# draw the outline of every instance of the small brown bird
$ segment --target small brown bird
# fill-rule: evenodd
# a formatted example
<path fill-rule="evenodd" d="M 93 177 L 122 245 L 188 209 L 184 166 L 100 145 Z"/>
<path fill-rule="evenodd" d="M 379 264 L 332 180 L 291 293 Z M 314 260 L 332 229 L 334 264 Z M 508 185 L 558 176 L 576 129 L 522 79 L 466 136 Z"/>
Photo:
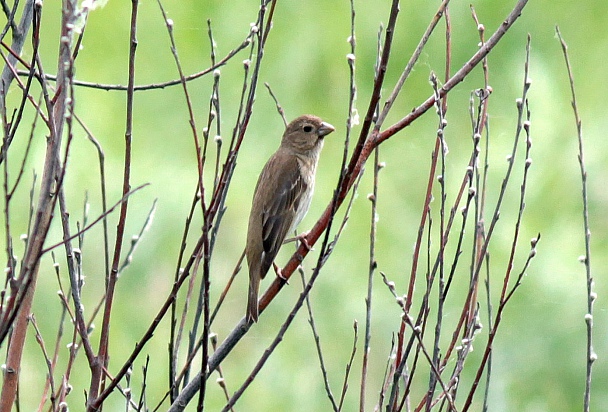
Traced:
<path fill-rule="evenodd" d="M 286 128 L 279 147 L 265 165 L 258 179 L 253 198 L 248 227 L 246 253 L 249 270 L 249 289 L 247 309 L 247 321 L 258 321 L 258 296 L 260 281 L 265 277 L 288 233 L 292 233 L 308 211 L 313 193 L 316 169 L 324 137 L 335 130 L 333 126 L 312 115 L 304 115 L 292 121 Z"/>

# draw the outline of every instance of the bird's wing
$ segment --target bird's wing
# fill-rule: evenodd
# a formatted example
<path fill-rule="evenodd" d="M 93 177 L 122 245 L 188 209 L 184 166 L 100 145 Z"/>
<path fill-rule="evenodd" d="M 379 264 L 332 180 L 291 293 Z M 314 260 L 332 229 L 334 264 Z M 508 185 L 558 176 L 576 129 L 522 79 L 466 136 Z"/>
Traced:
<path fill-rule="evenodd" d="M 301 175 L 300 168 L 294 155 L 281 159 L 282 164 L 279 172 L 272 176 L 266 176 L 272 196 L 267 196 L 262 211 L 262 238 L 263 250 L 261 271 L 263 278 L 273 262 L 295 218 L 298 207 L 306 188 L 306 184 Z M 264 171 L 279 169 L 268 166 Z M 274 157 L 271 161 L 278 161 Z"/>

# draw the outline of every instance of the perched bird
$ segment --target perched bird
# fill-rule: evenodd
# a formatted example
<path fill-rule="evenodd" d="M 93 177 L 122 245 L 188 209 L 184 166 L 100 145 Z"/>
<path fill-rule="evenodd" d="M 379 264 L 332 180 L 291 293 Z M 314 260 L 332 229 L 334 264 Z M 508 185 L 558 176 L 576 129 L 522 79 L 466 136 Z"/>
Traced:
<path fill-rule="evenodd" d="M 316 169 L 324 137 L 335 130 L 333 126 L 312 115 L 304 115 L 292 121 L 286 128 L 279 147 L 265 165 L 258 179 L 253 198 L 248 227 L 246 253 L 249 270 L 249 288 L 247 310 L 247 321 L 258 321 L 258 296 L 260 281 L 265 277 L 288 233 L 292 233 L 308 211 L 313 193 Z"/>

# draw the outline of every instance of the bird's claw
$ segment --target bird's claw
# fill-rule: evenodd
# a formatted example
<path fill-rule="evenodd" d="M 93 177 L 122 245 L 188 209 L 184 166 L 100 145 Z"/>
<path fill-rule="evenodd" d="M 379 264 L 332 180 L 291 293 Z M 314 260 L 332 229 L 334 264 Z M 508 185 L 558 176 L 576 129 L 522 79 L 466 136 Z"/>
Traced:
<path fill-rule="evenodd" d="M 302 245 L 310 252 L 310 251 L 314 250 L 312 246 L 308 243 L 307 239 L 306 239 L 310 232 L 311 231 L 308 231 L 297 235 L 295 239 L 299 240 Z"/>
<path fill-rule="evenodd" d="M 288 278 L 283 275 L 282 270 L 283 269 L 279 268 L 273 261 L 273 266 L 277 277 L 282 280 L 285 284 L 289 284 L 288 279 Z"/>

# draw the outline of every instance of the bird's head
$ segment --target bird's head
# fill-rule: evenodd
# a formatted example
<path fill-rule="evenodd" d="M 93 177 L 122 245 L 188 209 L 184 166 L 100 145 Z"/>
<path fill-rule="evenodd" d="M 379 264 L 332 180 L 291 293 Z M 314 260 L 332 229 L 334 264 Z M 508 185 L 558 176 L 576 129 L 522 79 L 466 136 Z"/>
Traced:
<path fill-rule="evenodd" d="M 324 122 L 318 117 L 311 115 L 303 115 L 289 123 L 284 133 L 281 144 L 284 147 L 298 154 L 303 155 L 313 152 L 318 153 L 322 146 L 324 137 L 334 131 L 335 129 L 331 124 Z"/>

